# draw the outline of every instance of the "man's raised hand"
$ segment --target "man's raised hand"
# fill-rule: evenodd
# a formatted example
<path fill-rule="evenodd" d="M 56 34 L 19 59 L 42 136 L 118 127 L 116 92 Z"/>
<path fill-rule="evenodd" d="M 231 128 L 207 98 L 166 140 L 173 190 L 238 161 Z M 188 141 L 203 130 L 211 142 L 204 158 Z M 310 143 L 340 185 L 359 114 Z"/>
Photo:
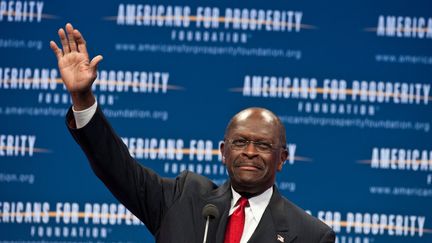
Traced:
<path fill-rule="evenodd" d="M 63 28 L 59 29 L 58 33 L 62 47 L 61 50 L 54 41 L 50 41 L 50 46 L 57 58 L 60 72 L 63 81 L 71 95 L 75 110 L 83 110 L 94 104 L 94 97 L 91 90 L 91 86 L 97 75 L 97 65 L 102 59 L 102 55 L 96 55 L 90 62 L 85 41 L 81 33 L 70 24 L 69 23 L 65 25 L 66 32 Z"/>

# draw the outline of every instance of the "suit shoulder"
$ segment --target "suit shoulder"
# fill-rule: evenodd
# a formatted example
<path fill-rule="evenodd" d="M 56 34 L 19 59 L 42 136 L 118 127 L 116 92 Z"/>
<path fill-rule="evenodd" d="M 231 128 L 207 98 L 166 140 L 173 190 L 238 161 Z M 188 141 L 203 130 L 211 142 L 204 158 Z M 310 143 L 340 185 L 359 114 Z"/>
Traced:
<path fill-rule="evenodd" d="M 209 179 L 207 177 L 188 171 L 184 171 L 175 179 L 179 181 L 182 186 L 182 190 L 184 193 L 197 195 L 195 194 L 203 195 L 217 188 L 218 186 Z"/>
<path fill-rule="evenodd" d="M 311 215 L 301 208 L 295 204 L 284 197 L 282 197 L 284 212 L 289 225 L 290 229 L 296 231 L 300 234 L 305 233 L 305 229 L 307 229 L 308 233 L 312 234 L 319 238 L 320 238 L 332 231 L 332 229 L 326 224 L 317 218 Z"/>

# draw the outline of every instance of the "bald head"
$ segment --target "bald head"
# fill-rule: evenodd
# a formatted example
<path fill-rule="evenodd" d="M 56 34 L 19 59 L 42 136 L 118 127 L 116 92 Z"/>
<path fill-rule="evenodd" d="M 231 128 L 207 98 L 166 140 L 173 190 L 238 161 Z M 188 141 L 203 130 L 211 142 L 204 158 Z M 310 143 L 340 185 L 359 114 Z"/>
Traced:
<path fill-rule="evenodd" d="M 275 129 L 279 139 L 278 143 L 284 147 L 286 146 L 286 131 L 284 126 L 278 117 L 274 113 L 269 110 L 262 108 L 253 107 L 249 108 L 243 110 L 238 113 L 231 119 L 226 128 L 224 137 L 227 138 L 231 131 L 233 127 L 237 126 L 239 124 L 251 122 L 258 123 L 255 125 L 271 126 Z"/>

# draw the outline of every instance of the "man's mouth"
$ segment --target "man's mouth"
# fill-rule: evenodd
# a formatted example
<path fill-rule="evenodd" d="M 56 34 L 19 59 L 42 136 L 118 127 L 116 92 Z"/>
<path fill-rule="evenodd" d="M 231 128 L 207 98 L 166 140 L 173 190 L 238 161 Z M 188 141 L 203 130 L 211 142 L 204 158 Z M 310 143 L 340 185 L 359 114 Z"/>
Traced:
<path fill-rule="evenodd" d="M 250 163 L 240 163 L 236 165 L 235 166 L 235 167 L 243 170 L 256 171 L 264 169 L 261 167 L 263 166 L 256 165 L 258 164 Z"/>

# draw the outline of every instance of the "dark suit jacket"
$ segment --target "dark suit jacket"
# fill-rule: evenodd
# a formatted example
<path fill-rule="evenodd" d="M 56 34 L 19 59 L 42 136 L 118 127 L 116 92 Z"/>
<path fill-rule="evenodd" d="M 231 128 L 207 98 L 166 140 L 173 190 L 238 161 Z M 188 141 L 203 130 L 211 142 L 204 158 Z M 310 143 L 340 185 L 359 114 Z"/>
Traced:
<path fill-rule="evenodd" d="M 186 243 L 203 242 L 205 220 L 202 215 L 202 209 L 206 204 L 211 203 L 217 207 L 220 213 L 220 217 L 211 221 L 209 225 L 208 242 L 217 243 L 222 243 L 226 226 L 231 197 L 230 180 L 219 187 L 213 183 L 207 178 L 191 172 L 184 172 L 174 179 L 163 178 L 151 170 L 136 162 L 130 155 L 127 148 L 108 123 L 99 108 L 96 113 L 88 124 L 80 129 L 74 129 L 75 122 L 70 108 L 67 117 L 67 121 L 70 132 L 86 154 L 95 173 L 116 197 L 121 202 L 144 223 L 155 237 L 157 242 L 178 242 Z M 334 232 L 327 226 L 319 220 L 311 216 L 279 194 L 275 186 L 274 191 L 269 204 L 249 242 L 254 243 L 283 242 L 313 243 L 324 242 L 334 242 Z"/>

